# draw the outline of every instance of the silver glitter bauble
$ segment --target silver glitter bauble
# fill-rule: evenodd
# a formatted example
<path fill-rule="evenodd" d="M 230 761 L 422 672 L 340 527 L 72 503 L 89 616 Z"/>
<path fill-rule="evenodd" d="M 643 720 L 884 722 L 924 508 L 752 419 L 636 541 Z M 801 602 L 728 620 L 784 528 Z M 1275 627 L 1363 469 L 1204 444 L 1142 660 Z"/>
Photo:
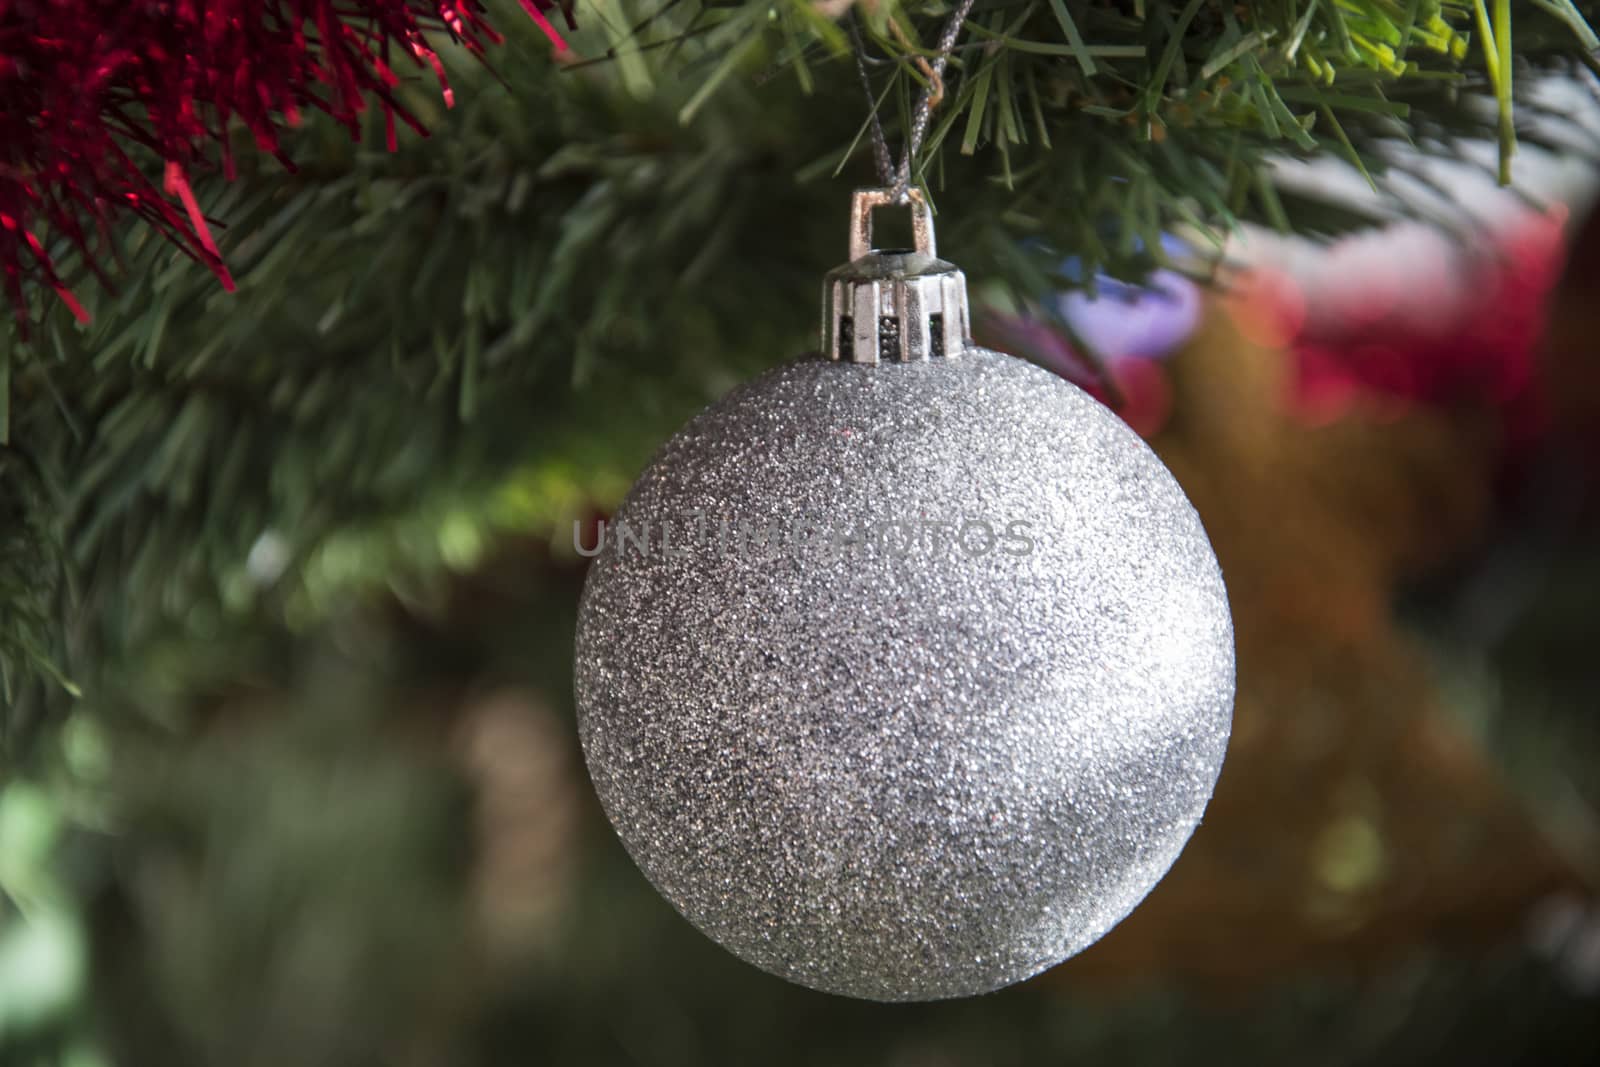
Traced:
<path fill-rule="evenodd" d="M 781 367 L 738 389 L 698 416 L 666 444 L 616 512 L 588 576 L 577 629 L 576 688 L 581 738 L 596 791 L 628 851 L 660 892 L 706 934 L 751 963 L 809 987 L 877 1000 L 933 999 L 986 992 L 1035 974 L 1091 944 L 1131 911 L 1168 870 L 1201 818 L 1222 764 L 1231 722 L 1234 670 L 1231 622 L 1219 568 L 1197 515 L 1161 461 L 1122 422 L 1077 388 L 1023 361 L 965 345 L 941 355 L 906 343 L 906 294 L 897 281 L 859 270 L 830 278 L 833 338 L 862 285 L 883 283 L 883 346 L 865 363 L 858 348 Z M 929 274 L 945 292 L 939 315 L 965 317 L 965 292 L 948 289 L 949 266 L 931 258 L 931 242 L 907 275 Z"/>

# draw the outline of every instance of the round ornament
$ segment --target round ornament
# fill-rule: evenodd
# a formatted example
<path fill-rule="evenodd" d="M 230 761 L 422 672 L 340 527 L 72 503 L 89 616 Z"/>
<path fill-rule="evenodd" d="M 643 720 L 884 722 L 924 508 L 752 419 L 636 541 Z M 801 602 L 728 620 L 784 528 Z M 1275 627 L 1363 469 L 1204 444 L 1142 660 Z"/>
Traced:
<path fill-rule="evenodd" d="M 667 442 L 601 533 L 581 603 L 575 664 L 579 730 L 595 788 L 624 845 L 654 886 L 698 928 L 749 963 L 813 988 L 875 1000 L 923 1000 L 983 993 L 1033 975 L 1090 945 L 1130 912 L 1168 870 L 1200 820 L 1225 757 L 1235 681 L 1232 630 L 1222 577 L 1200 521 L 1173 478 L 1135 433 L 1079 389 L 1029 363 L 970 345 L 964 278 L 934 255 L 931 222 L 914 196 L 915 252 L 870 251 L 870 213 L 882 194 L 857 193 L 850 264 L 828 276 L 823 355 L 782 366 L 728 394 Z"/>

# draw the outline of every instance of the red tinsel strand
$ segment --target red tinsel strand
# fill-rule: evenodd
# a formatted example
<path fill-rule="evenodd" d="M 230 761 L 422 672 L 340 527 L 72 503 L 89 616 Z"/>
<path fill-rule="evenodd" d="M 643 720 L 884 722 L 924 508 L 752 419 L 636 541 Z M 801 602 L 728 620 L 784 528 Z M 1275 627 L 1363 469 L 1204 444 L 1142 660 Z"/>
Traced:
<path fill-rule="evenodd" d="M 233 286 L 190 185 L 190 175 L 212 168 L 215 145 L 225 177 L 235 173 L 227 133 L 231 121 L 248 128 L 259 148 L 292 169 L 279 138 L 309 108 L 323 111 L 358 135 L 361 115 L 372 101 L 384 110 L 391 149 L 396 118 L 424 134 L 421 124 L 394 96 L 401 79 L 391 65 L 400 56 L 437 80 L 448 106 L 454 99 L 441 59 L 427 43 L 427 32 L 443 32 L 477 55 L 502 39 L 488 22 L 482 0 L 0 0 L 0 274 L 9 300 L 26 330 L 28 288 L 47 285 L 85 318 L 59 274 L 50 245 L 72 247 L 103 284 L 109 282 L 95 255 L 110 246 L 111 225 L 119 215 L 134 214 Z M 560 51 L 568 47 L 543 14 L 552 0 L 522 0 L 523 6 Z M 163 194 L 127 151 L 136 144 L 163 165 Z"/>
<path fill-rule="evenodd" d="M 550 40 L 558 52 L 565 51 L 568 47 L 565 41 L 545 17 L 542 9 L 555 5 L 549 0 L 521 0 L 522 6 Z M 570 27 L 575 29 L 570 8 L 563 6 L 563 10 Z"/>

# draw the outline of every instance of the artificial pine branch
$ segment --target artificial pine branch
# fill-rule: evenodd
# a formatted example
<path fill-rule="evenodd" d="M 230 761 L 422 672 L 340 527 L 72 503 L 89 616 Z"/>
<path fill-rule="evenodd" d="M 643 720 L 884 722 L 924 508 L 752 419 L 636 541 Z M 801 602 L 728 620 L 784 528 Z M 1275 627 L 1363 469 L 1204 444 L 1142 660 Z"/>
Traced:
<path fill-rule="evenodd" d="M 11 99 L 0 169 L 0 262 L 8 295 L 20 310 L 31 287 L 48 287 L 75 310 L 78 302 L 47 245 L 60 239 L 99 273 L 98 238 L 119 213 L 133 213 L 232 283 L 190 183 L 192 172 L 209 165 L 233 172 L 230 124 L 249 130 L 258 148 L 293 166 L 281 138 L 306 109 L 320 109 L 354 132 L 369 101 L 381 109 L 391 147 L 397 119 L 422 132 L 425 124 L 397 94 L 400 61 L 434 70 L 447 101 L 455 100 L 429 28 L 479 54 L 499 40 L 481 0 L 363 0 L 349 9 L 320 0 L 233 0 L 219 8 L 77 0 L 38 8 L 30 2 L 0 4 L 0 84 Z M 1048 149 L 1053 126 L 1090 116 L 1129 144 L 1161 143 L 1176 129 L 1249 134 L 1288 152 L 1335 148 L 1366 169 L 1350 122 L 1377 115 L 1404 131 L 1412 107 L 1435 112 L 1456 92 L 1451 82 L 1481 70 L 1495 97 L 1501 180 L 1508 183 L 1516 136 L 1513 112 L 1514 59 L 1558 52 L 1596 63 L 1588 10 L 1570 0 L 1534 0 L 1521 6 L 1514 40 L 1511 0 L 1433 0 L 1287 0 L 1249 5 L 1197 0 L 1177 4 L 1080 0 L 992 0 L 973 9 L 960 57 L 968 74 L 941 121 L 963 155 L 991 145 L 1008 188 L 1018 179 L 1013 159 L 1034 136 Z M 645 50 L 695 37 L 694 54 L 682 64 L 656 63 L 664 74 L 693 72 L 699 83 L 678 112 L 687 122 L 755 56 L 792 72 L 808 92 L 817 82 L 812 66 L 843 54 L 848 40 L 833 20 L 850 3 L 706 3 L 687 14 L 672 0 L 627 31 L 596 1 L 596 12 L 622 83 L 638 94 L 656 83 Z M 877 48 L 893 61 L 892 89 L 927 76 L 918 23 L 945 12 L 943 2 L 860 2 Z M 552 0 L 517 0 L 565 55 L 568 47 L 541 12 Z M 921 162 L 919 178 L 939 156 L 939 138 Z"/>

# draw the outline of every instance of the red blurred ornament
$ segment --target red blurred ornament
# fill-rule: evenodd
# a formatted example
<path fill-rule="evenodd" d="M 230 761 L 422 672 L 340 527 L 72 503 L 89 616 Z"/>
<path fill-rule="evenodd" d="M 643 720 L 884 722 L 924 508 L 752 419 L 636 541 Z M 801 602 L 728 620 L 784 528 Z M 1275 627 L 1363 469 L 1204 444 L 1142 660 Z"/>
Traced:
<path fill-rule="evenodd" d="M 226 133 L 231 120 L 245 125 L 261 148 L 292 170 L 279 138 L 308 108 L 326 112 L 357 134 L 360 116 L 374 100 L 386 114 L 392 150 L 395 117 L 422 133 L 427 133 L 394 94 L 402 61 L 434 72 L 448 105 L 454 101 L 440 61 L 423 34 L 440 30 L 476 54 L 500 39 L 477 0 L 0 0 L 0 266 L 7 294 L 25 328 L 27 289 L 39 283 L 53 288 L 80 319 L 87 317 L 60 277 L 46 244 L 65 239 L 103 283 L 110 285 L 91 244 L 108 247 L 108 230 L 121 214 L 134 214 L 214 271 L 227 289 L 234 286 L 188 183 L 192 171 L 212 165 L 214 146 L 226 177 L 235 172 Z M 521 1 L 559 51 L 568 46 L 542 12 L 555 6 L 550 0 Z M 128 152 L 144 147 L 165 164 L 160 190 Z"/>
<path fill-rule="evenodd" d="M 1564 208 L 1521 214 L 1476 252 L 1452 248 L 1447 238 L 1418 228 L 1352 238 L 1331 248 L 1315 281 L 1263 269 L 1239 284 L 1238 318 L 1241 329 L 1255 340 L 1292 347 L 1297 359 L 1292 411 L 1308 423 L 1336 421 L 1358 406 L 1369 413 L 1401 414 L 1409 408 L 1469 407 L 1494 412 L 1509 453 L 1516 454 L 1538 441 L 1546 422 L 1545 404 L 1533 386 L 1536 352 L 1544 328 L 1547 299 L 1563 266 Z"/>

